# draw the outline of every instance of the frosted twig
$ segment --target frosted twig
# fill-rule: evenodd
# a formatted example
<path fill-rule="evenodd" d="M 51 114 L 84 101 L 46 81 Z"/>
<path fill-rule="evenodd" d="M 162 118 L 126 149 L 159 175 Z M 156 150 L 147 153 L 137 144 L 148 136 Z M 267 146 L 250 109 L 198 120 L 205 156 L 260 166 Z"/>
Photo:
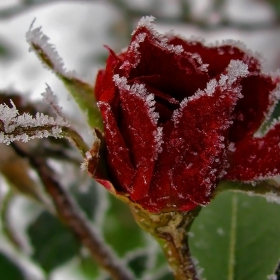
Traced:
<path fill-rule="evenodd" d="M 80 241 L 89 251 L 92 257 L 103 269 L 107 271 L 114 280 L 133 280 L 134 278 L 132 274 L 118 259 L 112 250 L 106 244 L 100 235 L 98 230 L 92 226 L 78 206 L 69 194 L 64 189 L 54 177 L 55 172 L 48 166 L 46 162 L 39 158 L 33 156 L 24 151 L 14 144 L 13 145 L 14 149 L 20 156 L 28 158 L 31 165 L 38 174 L 46 190 L 52 199 L 57 212 L 58 217 L 64 222 Z"/>
<path fill-rule="evenodd" d="M 24 113 L 20 115 L 14 103 L 11 101 L 12 108 L 4 104 L 0 104 L 0 142 L 8 145 L 12 142 L 18 140 L 25 142 L 35 138 L 42 138 L 52 136 L 56 138 L 61 138 L 63 129 L 69 127 L 69 123 L 60 117 L 58 117 L 55 119 L 42 113 L 37 113 L 35 117 L 34 117 L 27 113 Z"/>
<path fill-rule="evenodd" d="M 70 126 L 68 122 L 60 116 L 56 118 L 46 115 L 42 113 L 37 113 L 34 117 L 28 113 L 24 113 L 20 115 L 14 103 L 11 101 L 12 108 L 5 104 L 0 104 L 0 142 L 8 145 L 13 142 L 16 141 L 28 142 L 29 140 L 37 138 L 46 138 L 51 136 L 57 138 L 67 137 L 69 139 L 76 145 L 83 155 L 89 150 L 89 148 L 80 135 L 72 128 Z"/>

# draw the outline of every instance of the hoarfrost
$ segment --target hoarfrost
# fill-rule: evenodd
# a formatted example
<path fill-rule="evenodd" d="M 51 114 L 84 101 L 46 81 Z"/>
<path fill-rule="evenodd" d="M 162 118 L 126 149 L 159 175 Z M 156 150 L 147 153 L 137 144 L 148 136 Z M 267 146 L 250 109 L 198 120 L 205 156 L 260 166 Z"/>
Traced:
<path fill-rule="evenodd" d="M 92 158 L 92 156 L 90 152 L 91 151 L 87 151 L 85 154 L 85 156 L 84 160 L 81 165 L 80 168 L 81 166 L 81 170 L 86 171 L 88 170 L 88 166 L 89 162 Z"/>
<path fill-rule="evenodd" d="M 56 95 L 54 95 L 53 91 L 51 89 L 47 84 L 46 86 L 46 90 L 41 95 L 43 96 L 43 100 L 52 107 L 53 111 L 55 112 L 57 116 L 61 116 L 63 115 L 62 111 L 62 107 L 59 106 L 58 103 Z"/>
<path fill-rule="evenodd" d="M 20 115 L 14 103 L 10 100 L 12 107 L 10 107 L 5 104 L 0 104 L 0 142 L 8 145 L 12 142 L 18 140 L 25 142 L 29 141 L 30 139 L 47 137 L 52 136 L 56 138 L 61 137 L 62 127 L 70 127 L 67 121 L 60 117 L 54 118 L 49 116 L 42 113 L 37 113 L 35 117 L 34 117 L 27 113 Z"/>
<path fill-rule="evenodd" d="M 113 80 L 115 84 L 119 89 L 122 95 L 122 91 L 126 91 L 130 94 L 136 95 L 138 98 L 142 99 L 145 105 L 150 118 L 153 124 L 156 126 L 159 118 L 159 114 L 155 111 L 155 103 L 154 94 L 148 92 L 145 85 L 141 84 L 135 83 L 131 86 L 127 84 L 127 80 L 125 77 L 121 77 L 117 74 L 113 76 Z M 156 155 L 162 151 L 161 147 L 163 142 L 162 137 L 162 129 L 161 127 L 157 127 L 157 129 L 153 132 L 154 138 L 156 145 L 156 151 L 155 155 Z"/>
<path fill-rule="evenodd" d="M 275 274 L 270 274 L 272 275 L 268 275 L 267 278 L 269 280 L 277 280 L 278 278 L 279 277 Z"/>
<path fill-rule="evenodd" d="M 271 105 L 269 107 L 267 112 L 264 112 L 265 120 L 265 122 L 268 122 L 277 104 L 280 99 L 280 82 L 278 81 L 277 85 L 274 90 L 270 93 L 269 98 L 269 102 Z"/>
<path fill-rule="evenodd" d="M 235 145 L 235 143 L 231 142 L 228 147 L 228 150 L 232 152 L 234 152 L 236 150 Z"/>
<path fill-rule="evenodd" d="M 180 104 L 180 109 L 174 111 L 172 116 L 172 120 L 176 123 L 178 119 L 181 115 L 182 110 L 186 107 L 189 101 L 192 101 L 198 99 L 203 96 L 211 96 L 214 94 L 217 87 L 218 85 L 224 91 L 227 89 L 232 89 L 233 85 L 236 81 L 238 78 L 247 76 L 248 72 L 248 67 L 246 64 L 239 60 L 231 60 L 227 68 L 227 75 L 222 74 L 220 77 L 219 82 L 215 79 L 210 80 L 207 84 L 206 88 L 204 90 L 198 89 L 196 93 L 192 96 L 187 98 L 184 98 Z M 243 96 L 239 92 L 238 97 L 240 98 Z M 224 98 L 225 96 L 226 95 L 222 95 L 219 97 Z"/>
<path fill-rule="evenodd" d="M 163 127 L 158 127 L 154 134 L 155 138 L 155 143 L 156 141 L 157 147 L 156 145 L 157 154 L 162 152 L 163 136 Z"/>
<path fill-rule="evenodd" d="M 269 192 L 265 194 L 265 197 L 268 202 L 280 204 L 280 198 L 276 193 L 272 192 Z"/>
<path fill-rule="evenodd" d="M 217 86 L 217 82 L 214 78 L 213 80 L 210 80 L 207 84 L 207 86 L 205 90 L 206 95 L 211 96 L 213 95 Z"/>
<path fill-rule="evenodd" d="M 154 125 L 157 125 L 158 117 L 159 119 L 159 114 L 155 112 L 155 106 L 154 108 L 155 103 L 154 96 L 153 94 L 148 92 L 144 84 L 138 84 L 136 83 L 131 86 L 130 87 L 127 83 L 127 79 L 125 77 L 121 77 L 118 75 L 114 75 L 113 77 L 113 81 L 114 81 L 116 86 L 118 87 L 120 91 L 129 91 L 129 94 L 134 94 L 136 95 L 144 101 L 147 107 L 149 114 L 150 117 L 153 122 Z"/>
<path fill-rule="evenodd" d="M 243 62 L 239 60 L 231 60 L 227 68 L 228 72 L 228 84 L 231 85 L 238 79 L 236 78 L 245 77 L 248 75 L 248 66 Z"/>
<path fill-rule="evenodd" d="M 121 90 L 129 90 L 130 88 L 130 87 L 127 83 L 127 79 L 124 77 L 120 77 L 118 74 L 113 76 L 113 81 L 114 81 L 116 86 Z"/>
<path fill-rule="evenodd" d="M 120 67 L 120 69 L 133 68 L 135 68 L 138 64 L 140 61 L 141 55 L 139 51 L 140 43 L 144 42 L 145 39 L 147 35 L 146 33 L 139 33 L 134 40 L 130 45 L 127 51 L 127 53 L 132 53 L 133 55 L 134 60 L 133 62 L 131 58 L 128 60 L 124 60 L 124 61 Z"/>
<path fill-rule="evenodd" d="M 62 58 L 61 58 L 53 45 L 49 43 L 49 37 L 46 36 L 42 31 L 42 27 L 34 28 L 33 27 L 35 20 L 34 20 L 31 25 L 27 33 L 26 34 L 26 39 L 27 41 L 30 45 L 29 51 L 34 51 L 39 58 L 45 60 L 46 64 L 52 64 L 48 66 L 56 73 L 58 73 L 64 76 L 71 78 L 76 76 L 74 71 L 67 71 L 64 66 L 64 64 Z M 37 50 L 38 47 L 41 50 Z"/>
<path fill-rule="evenodd" d="M 159 47 L 177 55 L 181 54 L 184 50 L 182 45 L 174 45 L 168 43 L 168 38 L 160 34 L 156 31 L 155 26 L 153 22 L 155 18 L 152 16 L 147 16 L 141 18 L 132 34 L 133 36 L 139 30 L 137 29 L 145 28 L 149 31 L 152 37 L 153 44 Z M 144 33 L 140 33 L 135 37 L 127 50 L 127 54 L 133 54 L 133 60 L 131 57 L 123 62 L 119 69 L 133 68 L 137 66 L 141 59 L 141 55 L 139 51 L 140 43 L 144 42 L 147 37 L 148 33 L 142 32 Z M 201 71 L 204 71 L 206 65 L 202 65 Z"/>
<path fill-rule="evenodd" d="M 153 29 L 154 27 L 153 21 L 154 23 L 155 17 L 153 16 L 144 16 L 146 17 L 142 17 L 139 21 L 137 25 L 136 30 L 139 28 L 144 27 L 148 28 L 149 29 Z M 131 34 L 133 35 L 135 32 L 135 31 Z"/>

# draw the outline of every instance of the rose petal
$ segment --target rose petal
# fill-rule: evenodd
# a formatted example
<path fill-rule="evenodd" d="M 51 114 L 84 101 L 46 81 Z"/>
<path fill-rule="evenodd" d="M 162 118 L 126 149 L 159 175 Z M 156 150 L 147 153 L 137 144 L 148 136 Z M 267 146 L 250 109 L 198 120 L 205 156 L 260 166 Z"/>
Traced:
<path fill-rule="evenodd" d="M 153 95 L 148 93 L 144 85 L 138 84 L 134 84 L 128 89 L 121 87 L 120 90 L 120 96 L 122 111 L 122 116 L 121 121 L 124 123 L 121 125 L 122 131 L 122 135 L 125 135 L 125 140 L 130 151 L 132 162 L 136 170 L 135 176 L 133 180 L 132 187 L 130 194 L 132 200 L 136 201 L 144 197 L 148 192 L 148 191 L 153 173 L 155 161 L 159 152 L 160 144 L 160 132 L 157 127 L 158 114 L 154 113 L 154 99 Z"/>
<path fill-rule="evenodd" d="M 199 42 L 193 41 L 187 41 L 177 37 L 171 37 L 168 42 L 175 45 L 182 45 L 185 51 L 198 54 L 204 63 L 208 64 L 208 72 L 210 77 L 213 77 L 221 73 L 229 64 L 230 60 L 235 59 L 242 60 L 248 65 L 248 69 L 252 74 L 241 82 L 243 88 L 242 93 L 245 97 L 238 101 L 235 111 L 236 117 L 230 133 L 230 141 L 236 142 L 247 136 L 247 134 L 252 135 L 259 128 L 271 106 L 272 102 L 270 93 L 275 89 L 276 85 L 270 77 L 259 74 L 260 72 L 260 64 L 256 58 L 249 53 L 248 54 L 239 48 L 234 46 L 228 45 L 212 47 L 208 47 Z"/>
<path fill-rule="evenodd" d="M 94 179 L 100 184 L 104 186 L 110 193 L 115 194 L 116 194 L 116 190 L 110 181 L 102 179 L 96 178 Z"/>
<path fill-rule="evenodd" d="M 95 94 L 97 101 L 104 101 L 110 103 L 112 107 L 113 103 L 113 102 L 116 97 L 115 90 L 115 85 L 113 81 L 114 70 L 116 66 L 120 61 L 114 52 L 108 48 L 110 54 L 107 60 L 106 69 L 104 70 L 99 71 L 97 77 L 95 85 Z"/>
<path fill-rule="evenodd" d="M 168 121 L 163 127 L 163 131 L 162 138 L 163 142 L 162 147 L 162 152 L 158 156 L 154 169 L 154 173 L 152 181 L 150 187 L 149 192 L 146 197 L 137 202 L 139 203 L 151 211 L 159 211 L 162 209 L 166 209 L 169 201 L 170 189 L 170 181 L 168 176 L 168 172 L 170 168 L 170 159 L 173 156 L 166 153 L 168 145 L 169 138 L 172 131 L 173 131 L 174 125 L 173 121 Z"/>
<path fill-rule="evenodd" d="M 209 79 L 207 73 L 199 69 L 200 65 L 191 59 L 190 55 L 179 51 L 179 46 L 172 46 L 163 41 L 160 36 L 145 27 L 140 27 L 134 34 L 130 45 L 125 56 L 125 58 L 120 70 L 116 70 L 121 76 L 125 76 L 129 79 L 150 76 L 158 76 L 160 79 L 149 79 L 146 84 L 166 94 L 171 96 L 180 101 L 185 97 L 193 95 L 198 88 L 204 88 Z"/>
<path fill-rule="evenodd" d="M 256 138 L 248 137 L 236 144 L 236 149 L 230 158 L 230 167 L 226 176 L 225 175 L 225 179 L 231 180 L 250 181 L 254 181 L 260 179 L 268 178 L 280 174 L 280 123 L 276 123 L 262 138 Z"/>
<path fill-rule="evenodd" d="M 129 152 L 126 146 L 122 136 L 119 130 L 114 116 L 110 106 L 108 103 L 103 102 L 99 101 L 98 104 L 100 110 L 103 118 L 104 126 L 105 138 L 107 150 L 107 159 L 110 169 L 110 178 L 112 178 L 113 183 L 116 188 L 121 190 L 123 188 L 130 193 L 131 187 L 135 172 L 130 160 Z"/>
<path fill-rule="evenodd" d="M 249 72 L 254 72 L 260 70 L 260 63 L 252 54 L 244 52 L 240 47 L 237 47 L 232 44 L 231 45 L 215 46 L 211 47 L 203 45 L 200 41 L 188 41 L 175 36 L 170 36 L 168 42 L 168 43 L 176 45 L 181 45 L 185 51 L 193 54 L 197 54 L 201 59 L 203 63 L 208 65 L 208 73 L 211 78 L 215 77 L 223 72 L 227 67 L 231 60 L 240 60 L 244 62 L 248 67 Z M 238 44 L 237 42 L 234 43 Z"/>
<path fill-rule="evenodd" d="M 256 132 L 263 122 L 268 111 L 274 102 L 272 97 L 273 91 L 276 87 L 276 83 L 268 76 L 254 75 L 246 78 L 241 82 L 242 88 L 242 93 L 244 97 L 238 101 L 234 111 L 234 122 L 230 130 L 229 139 L 231 142 L 235 142 L 239 141 L 247 136 L 252 136 Z"/>
<path fill-rule="evenodd" d="M 207 88 L 203 91 L 198 91 L 193 97 L 186 99 L 182 102 L 178 111 L 174 113 L 173 121 L 175 125 L 169 124 L 164 130 L 164 141 L 163 150 L 158 159 L 155 169 L 155 175 L 149 193 L 149 197 L 140 202 L 150 206 L 164 208 L 178 208 L 185 211 L 190 209 L 199 204 L 205 204 L 209 201 L 211 192 L 216 185 L 217 181 L 224 175 L 226 166 L 226 138 L 231 121 L 234 107 L 238 99 L 241 98 L 239 83 L 240 78 L 246 75 L 246 65 L 239 61 L 232 61 L 227 71 L 227 73 L 221 76 L 219 81 L 213 80 L 208 83 Z M 223 79 L 227 77 L 228 84 Z"/>

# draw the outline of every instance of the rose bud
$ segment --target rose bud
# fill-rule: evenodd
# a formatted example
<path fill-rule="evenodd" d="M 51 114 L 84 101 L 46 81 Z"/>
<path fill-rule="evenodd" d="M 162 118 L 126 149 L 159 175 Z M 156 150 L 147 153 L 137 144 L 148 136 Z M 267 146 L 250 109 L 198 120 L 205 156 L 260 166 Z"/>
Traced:
<path fill-rule="evenodd" d="M 97 181 L 114 193 L 126 196 L 133 202 L 152 212 L 176 210 L 181 211 L 188 211 L 199 205 L 206 205 L 210 200 L 214 189 L 221 180 L 235 180 L 249 182 L 277 175 L 280 170 L 280 122 L 275 122 L 264 135 L 256 134 L 262 125 L 270 116 L 277 100 L 277 79 L 262 73 L 260 62 L 252 54 L 233 44 L 206 46 L 200 41 L 190 41 L 171 34 L 161 35 L 156 32 L 152 23 L 153 18 L 147 17 L 141 20 L 133 34 L 131 42 L 127 50 L 118 55 L 111 50 L 105 69 L 99 71 L 96 82 L 95 93 L 103 120 L 108 177 L 96 177 Z"/>

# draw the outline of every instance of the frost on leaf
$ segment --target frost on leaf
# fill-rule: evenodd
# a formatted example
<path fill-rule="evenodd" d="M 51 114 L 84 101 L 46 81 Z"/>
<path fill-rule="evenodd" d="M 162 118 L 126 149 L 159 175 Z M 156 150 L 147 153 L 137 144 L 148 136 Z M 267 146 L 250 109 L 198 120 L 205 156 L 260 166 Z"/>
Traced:
<path fill-rule="evenodd" d="M 49 37 L 46 36 L 42 31 L 42 27 L 34 28 L 33 30 L 33 26 L 34 22 L 33 22 L 30 27 L 29 31 L 26 34 L 26 39 L 27 41 L 30 45 L 30 50 L 32 50 L 36 53 L 39 58 L 43 60 L 44 63 L 56 73 L 60 73 L 62 75 L 66 76 L 71 77 L 73 73 L 67 72 L 64 66 L 62 59 L 57 52 L 55 48 L 52 44 L 49 43 Z"/>
<path fill-rule="evenodd" d="M 47 84 L 45 92 L 42 93 L 43 99 L 48 105 L 50 105 L 57 116 L 61 116 L 62 118 L 63 114 L 62 111 L 62 107 L 58 105 L 58 102 L 57 97 L 53 92 L 49 86 Z"/>
<path fill-rule="evenodd" d="M 35 138 L 42 138 L 51 136 L 57 138 L 62 137 L 62 132 L 63 128 L 69 127 L 69 123 L 61 117 L 54 118 L 49 116 L 42 113 L 37 113 L 34 117 L 28 113 L 24 113 L 20 115 L 14 103 L 11 101 L 12 108 L 5 104 L 0 104 L 0 142 L 8 145 L 12 142 L 18 140 L 25 142 Z"/>
<path fill-rule="evenodd" d="M 34 51 L 35 53 L 47 68 L 51 70 L 64 84 L 66 88 L 79 106 L 81 110 L 85 115 L 89 125 L 93 128 L 97 127 L 102 130 L 102 122 L 101 118 L 100 113 L 96 105 L 96 101 L 94 97 L 93 90 L 93 86 L 90 84 L 77 77 L 76 71 L 67 71 L 61 58 L 52 44 L 50 44 L 48 37 L 42 33 L 42 27 L 33 28 L 33 22 L 30 28 L 26 35 L 26 39 L 30 46 L 30 50 Z"/>

